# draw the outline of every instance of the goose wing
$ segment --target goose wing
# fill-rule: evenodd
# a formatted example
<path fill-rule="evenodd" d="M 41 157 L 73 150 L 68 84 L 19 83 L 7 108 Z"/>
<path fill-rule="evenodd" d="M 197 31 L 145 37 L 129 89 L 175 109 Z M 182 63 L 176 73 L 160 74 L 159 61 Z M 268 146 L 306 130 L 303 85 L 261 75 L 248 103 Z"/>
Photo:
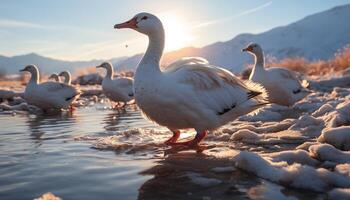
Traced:
<path fill-rule="evenodd" d="M 196 96 L 201 103 L 215 112 L 220 115 L 225 113 L 239 106 L 250 99 L 254 98 L 259 102 L 264 103 L 267 95 L 263 87 L 257 84 L 254 84 L 250 82 L 244 82 L 239 79 L 229 71 L 225 69 L 211 65 L 207 62 L 203 62 L 203 59 L 194 59 L 187 58 L 174 62 L 178 65 L 171 64 L 172 70 L 167 70 L 164 72 L 178 83 L 188 86 L 192 89 L 192 94 Z"/>
<path fill-rule="evenodd" d="M 300 80 L 298 79 L 296 74 L 293 72 L 287 69 L 283 68 L 271 68 L 270 70 L 272 73 L 275 80 L 279 80 L 281 83 L 283 85 L 295 94 L 299 93 L 305 89 L 303 85 L 305 85 L 306 84 L 302 84 Z"/>
<path fill-rule="evenodd" d="M 39 85 L 39 90 L 40 90 L 45 94 L 52 96 L 55 96 L 55 98 L 63 98 L 68 100 L 80 94 L 80 91 L 74 87 L 73 86 L 62 83 L 54 82 L 44 82 Z"/>

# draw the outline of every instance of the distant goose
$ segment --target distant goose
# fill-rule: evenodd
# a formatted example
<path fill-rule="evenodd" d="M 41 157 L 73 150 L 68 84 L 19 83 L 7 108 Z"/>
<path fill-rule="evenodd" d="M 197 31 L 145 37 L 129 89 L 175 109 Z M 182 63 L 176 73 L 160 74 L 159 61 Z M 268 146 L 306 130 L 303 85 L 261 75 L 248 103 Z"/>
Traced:
<path fill-rule="evenodd" d="M 309 92 L 306 88 L 304 88 L 300 81 L 296 76 L 294 72 L 284 68 L 275 68 L 275 67 L 267 69 L 264 68 L 264 55 L 261 47 L 258 44 L 252 43 L 245 48 L 241 51 L 247 52 L 253 55 L 255 59 L 255 64 L 253 69 L 250 75 L 249 80 L 253 81 L 262 85 L 267 90 L 270 102 L 286 106 L 293 106 L 297 102 L 305 97 Z"/>
<path fill-rule="evenodd" d="M 124 77 L 113 78 L 114 74 L 114 72 L 112 64 L 108 62 L 105 62 L 95 68 L 105 68 L 107 72 L 102 82 L 102 86 L 103 92 L 110 100 L 117 102 L 117 106 L 114 107 L 118 109 L 119 102 L 123 102 L 124 103 L 123 108 L 128 104 L 126 103 L 134 99 L 133 86 L 133 79 Z"/>
<path fill-rule="evenodd" d="M 64 83 L 67 83 L 65 84 L 71 85 L 71 75 L 69 71 L 62 71 L 59 75 L 59 76 L 63 76 L 64 78 Z"/>
<path fill-rule="evenodd" d="M 34 65 L 27 65 L 24 69 L 20 70 L 21 72 L 26 71 L 31 73 L 31 78 L 25 89 L 24 97 L 28 104 L 34 105 L 46 111 L 50 109 L 69 109 L 71 104 L 74 100 L 78 98 L 80 91 L 73 87 L 63 83 L 55 82 L 49 82 L 39 83 L 39 72 L 38 68 Z"/>
<path fill-rule="evenodd" d="M 54 73 L 53 74 L 52 73 L 48 79 L 50 79 L 48 80 L 52 79 L 57 82 L 61 82 L 60 76 L 58 74 Z"/>
<path fill-rule="evenodd" d="M 253 84 L 249 82 L 244 83 L 230 72 L 224 69 L 211 65 L 203 58 L 183 58 L 171 64 L 163 72 L 160 68 L 160 60 L 163 52 L 165 39 L 163 26 L 161 21 L 154 15 L 147 13 L 139 13 L 130 20 L 124 23 L 113 26 L 118 29 L 125 28 L 130 28 L 148 36 L 149 42 L 147 50 L 139 64 L 136 71 L 134 83 L 135 99 L 137 104 L 145 115 L 151 120 L 169 129 L 173 132 L 173 136 L 164 143 L 171 145 L 184 145 L 189 148 L 193 148 L 202 151 L 207 147 L 199 145 L 210 130 L 216 129 L 242 115 L 249 113 L 266 104 L 266 101 L 262 98 L 266 97 L 265 90 L 257 84 Z M 197 133 L 193 140 L 185 142 L 177 142 L 180 135 L 180 130 L 194 128 Z"/>

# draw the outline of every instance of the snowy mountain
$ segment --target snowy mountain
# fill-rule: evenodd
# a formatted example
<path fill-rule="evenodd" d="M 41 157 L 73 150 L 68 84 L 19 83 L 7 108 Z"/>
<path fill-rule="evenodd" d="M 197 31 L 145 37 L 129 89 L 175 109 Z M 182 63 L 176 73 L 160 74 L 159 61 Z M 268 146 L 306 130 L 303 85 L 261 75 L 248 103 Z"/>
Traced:
<path fill-rule="evenodd" d="M 208 59 L 210 63 L 227 68 L 235 72 L 240 72 L 246 64 L 254 62 L 250 56 L 240 50 L 250 42 L 256 42 L 262 45 L 266 55 L 273 56 L 277 58 L 294 57 L 301 56 L 311 60 L 331 58 L 337 50 L 350 43 L 350 26 L 348 21 L 350 18 L 350 3 L 349 5 L 339 6 L 326 11 L 311 15 L 289 25 L 275 28 L 259 34 L 241 34 L 229 41 L 225 42 L 219 42 L 200 48 L 186 48 L 176 51 L 168 53 L 163 56 L 163 64 L 167 64 L 172 61 L 180 57 L 187 56 L 200 56 Z M 129 68 L 134 69 L 142 56 L 143 55 L 136 55 L 120 62 L 115 62 L 115 67 L 123 69 Z"/>

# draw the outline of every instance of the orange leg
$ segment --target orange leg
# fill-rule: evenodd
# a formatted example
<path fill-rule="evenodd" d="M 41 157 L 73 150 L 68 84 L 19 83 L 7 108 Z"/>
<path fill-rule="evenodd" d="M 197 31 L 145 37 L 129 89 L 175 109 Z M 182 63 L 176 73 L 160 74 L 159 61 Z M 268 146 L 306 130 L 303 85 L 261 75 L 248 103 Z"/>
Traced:
<path fill-rule="evenodd" d="M 173 142 L 168 145 L 177 145 L 184 146 L 190 149 L 195 149 L 198 151 L 196 152 L 201 152 L 206 149 L 207 149 L 207 147 L 202 145 L 202 146 L 198 144 L 206 137 L 206 136 L 208 133 L 208 131 L 202 131 L 204 132 L 197 133 L 194 139 L 189 141 L 181 142 Z M 175 135 L 174 133 L 174 135 L 173 138 Z"/>
<path fill-rule="evenodd" d="M 118 101 L 116 104 L 115 102 L 113 109 L 118 110 L 120 109 L 120 103 Z"/>
<path fill-rule="evenodd" d="M 128 102 L 123 102 L 123 104 L 122 109 L 126 109 L 127 103 Z"/>
<path fill-rule="evenodd" d="M 180 131 L 178 130 L 174 131 L 173 132 L 173 136 L 171 138 L 164 142 L 166 145 L 171 145 L 176 144 L 176 142 L 180 136 Z"/>
<path fill-rule="evenodd" d="M 76 109 L 74 106 L 70 105 L 69 108 L 69 112 L 73 113 Z"/>

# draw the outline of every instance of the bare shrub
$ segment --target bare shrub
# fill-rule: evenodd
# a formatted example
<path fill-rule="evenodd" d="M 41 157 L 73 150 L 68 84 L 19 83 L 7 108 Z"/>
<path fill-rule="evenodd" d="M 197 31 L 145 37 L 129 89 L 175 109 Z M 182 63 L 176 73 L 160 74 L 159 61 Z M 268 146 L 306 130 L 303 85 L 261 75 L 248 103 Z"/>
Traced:
<path fill-rule="evenodd" d="M 323 75 L 332 73 L 336 73 L 346 69 L 350 67 L 350 45 L 346 45 L 346 46 L 339 50 L 335 53 L 334 57 L 328 60 L 323 60 L 309 61 L 304 58 L 299 57 L 293 58 L 287 58 L 280 60 L 272 59 L 268 60 L 266 66 L 268 67 L 272 67 L 276 66 L 280 67 L 284 67 L 294 71 L 309 75 Z"/>

